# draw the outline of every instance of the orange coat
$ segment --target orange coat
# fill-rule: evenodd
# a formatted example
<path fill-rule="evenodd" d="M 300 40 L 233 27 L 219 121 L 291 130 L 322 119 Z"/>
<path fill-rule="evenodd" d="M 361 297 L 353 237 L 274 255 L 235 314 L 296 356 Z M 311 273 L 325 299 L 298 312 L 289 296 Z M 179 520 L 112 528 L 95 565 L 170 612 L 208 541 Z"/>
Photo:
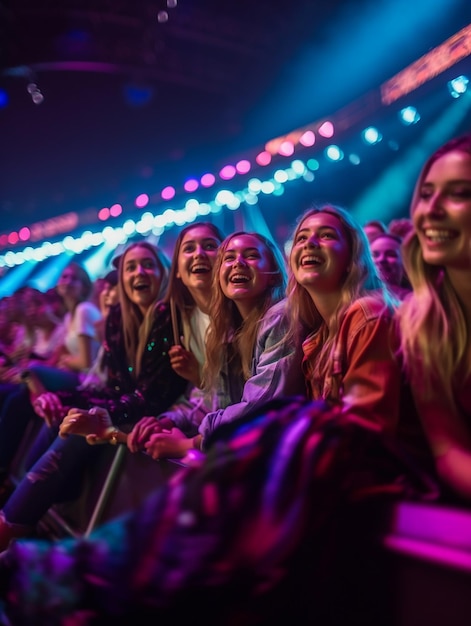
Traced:
<path fill-rule="evenodd" d="M 303 369 L 308 387 L 308 393 L 312 399 L 322 399 L 335 403 L 341 402 L 347 412 L 375 423 L 389 431 L 395 431 L 399 418 L 402 382 L 401 369 L 392 349 L 393 328 L 393 313 L 378 297 L 366 296 L 357 300 L 350 306 L 342 319 L 335 343 L 333 358 L 326 376 L 322 377 L 316 372 L 316 359 L 321 350 L 321 331 L 311 335 L 303 342 Z"/>

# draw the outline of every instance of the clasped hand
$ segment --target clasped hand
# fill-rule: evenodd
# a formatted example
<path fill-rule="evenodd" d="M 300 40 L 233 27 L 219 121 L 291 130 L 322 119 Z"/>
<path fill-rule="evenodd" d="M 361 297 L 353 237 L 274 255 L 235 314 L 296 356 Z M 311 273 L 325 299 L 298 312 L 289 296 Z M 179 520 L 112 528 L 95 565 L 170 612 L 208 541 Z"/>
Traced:
<path fill-rule="evenodd" d="M 94 407 L 89 410 L 85 410 L 77 408 L 71 408 L 61 423 L 59 430 L 60 437 L 65 438 L 71 434 L 84 436 L 90 445 L 108 442 L 110 432 L 114 430 L 110 415 L 106 409 Z"/>

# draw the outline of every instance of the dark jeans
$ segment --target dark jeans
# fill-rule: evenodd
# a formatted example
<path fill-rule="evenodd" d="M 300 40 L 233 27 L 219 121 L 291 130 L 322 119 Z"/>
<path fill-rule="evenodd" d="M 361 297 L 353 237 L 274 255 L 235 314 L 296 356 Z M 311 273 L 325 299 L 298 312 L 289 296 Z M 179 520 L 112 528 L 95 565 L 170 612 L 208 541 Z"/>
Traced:
<path fill-rule="evenodd" d="M 104 450 L 103 446 L 90 446 L 83 437 L 72 435 L 64 439 L 56 436 L 53 442 L 28 471 L 8 500 L 3 509 L 6 518 L 9 522 L 34 526 L 54 503 L 66 500 L 73 499 L 79 495 L 85 468 Z M 34 447 L 36 453 L 47 444 L 48 440 L 54 435 L 54 430 L 43 426 L 39 434 Z"/>

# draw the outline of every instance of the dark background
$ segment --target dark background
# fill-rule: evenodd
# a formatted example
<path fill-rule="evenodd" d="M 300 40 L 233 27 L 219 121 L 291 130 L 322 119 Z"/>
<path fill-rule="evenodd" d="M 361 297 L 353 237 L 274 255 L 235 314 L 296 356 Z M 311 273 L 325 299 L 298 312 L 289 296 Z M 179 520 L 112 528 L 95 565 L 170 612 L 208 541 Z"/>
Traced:
<path fill-rule="evenodd" d="M 328 169 L 311 185 L 300 185 L 289 194 L 258 205 L 270 226 L 280 236 L 311 199 L 327 199 L 355 208 L 383 172 L 420 142 L 433 121 L 452 101 L 446 90 L 446 78 L 469 69 L 469 59 L 411 94 L 411 100 L 424 111 L 422 121 L 409 129 L 398 124 L 395 108 L 378 105 L 378 86 L 471 22 L 470 0 L 382 0 L 251 0 L 178 0 L 176 7 L 166 7 L 166 0 L 14 0 L 0 3 L 0 96 L 7 100 L 0 109 L 1 166 L 0 171 L 0 233 L 71 211 L 83 212 L 120 202 L 126 210 L 139 192 L 153 193 L 168 184 L 181 185 L 186 178 L 216 169 L 239 155 L 251 153 L 272 138 L 339 111 L 359 119 L 358 125 L 336 133 L 334 140 L 346 150 L 366 150 L 359 140 L 360 127 L 368 120 L 382 128 L 385 139 L 356 169 L 343 164 L 331 176 Z M 468 114 L 436 136 L 442 138 L 471 128 Z M 385 217 L 407 213 L 408 187 Z M 45 99 L 35 105 L 27 88 L 33 82 Z M 382 217 L 379 205 L 372 215 L 366 207 L 359 217 Z M 159 21 L 158 11 L 167 11 L 168 21 Z"/>

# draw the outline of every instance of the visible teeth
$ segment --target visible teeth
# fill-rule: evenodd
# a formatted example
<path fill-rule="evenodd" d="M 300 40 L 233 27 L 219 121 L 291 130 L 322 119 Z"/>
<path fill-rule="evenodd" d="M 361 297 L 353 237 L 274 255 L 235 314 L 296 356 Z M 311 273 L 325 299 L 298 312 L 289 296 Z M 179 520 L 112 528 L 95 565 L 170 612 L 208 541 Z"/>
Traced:
<path fill-rule="evenodd" d="M 232 282 L 247 282 L 251 279 L 245 275 L 242 275 L 238 274 L 231 277 L 230 280 Z"/>
<path fill-rule="evenodd" d="M 437 242 L 444 241 L 454 238 L 454 232 L 449 230 L 433 229 L 424 229 L 424 233 L 427 238 Z"/>
<path fill-rule="evenodd" d="M 303 258 L 301 264 L 302 266 L 314 264 L 318 265 L 318 264 L 322 263 L 322 258 L 318 257 L 319 256 L 311 255 L 313 256 L 308 256 Z"/>
<path fill-rule="evenodd" d="M 194 273 L 198 273 L 207 272 L 211 271 L 211 268 L 209 266 L 205 265 L 196 265 L 192 267 L 191 270 Z"/>

